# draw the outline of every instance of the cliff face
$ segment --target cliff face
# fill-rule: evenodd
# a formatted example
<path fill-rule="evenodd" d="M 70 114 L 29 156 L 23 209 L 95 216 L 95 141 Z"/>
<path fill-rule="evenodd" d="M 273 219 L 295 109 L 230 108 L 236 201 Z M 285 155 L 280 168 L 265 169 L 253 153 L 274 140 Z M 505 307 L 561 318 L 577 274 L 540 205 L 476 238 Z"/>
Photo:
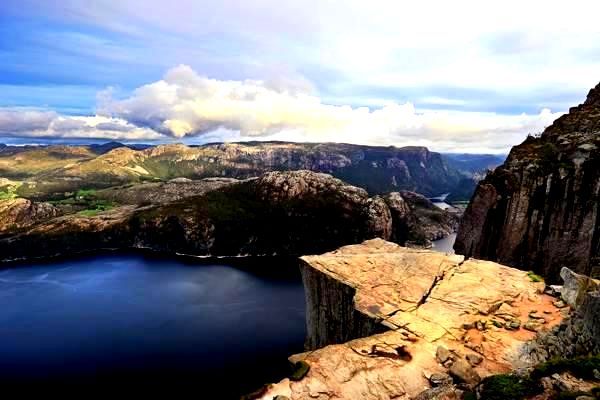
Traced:
<path fill-rule="evenodd" d="M 301 258 L 302 272 L 307 298 L 307 352 L 290 357 L 291 362 L 306 362 L 311 368 L 301 380 L 285 379 L 271 386 L 260 398 L 270 400 L 279 394 L 293 400 L 308 399 L 374 399 L 463 398 L 459 397 L 416 397 L 431 385 L 445 385 L 449 392 L 456 393 L 453 383 L 472 389 L 483 377 L 522 366 L 520 347 L 535 337 L 535 329 L 551 328 L 562 321 L 561 311 L 552 303 L 555 299 L 542 293 L 543 283 L 533 282 L 526 272 L 487 261 L 471 260 L 464 261 L 464 257 L 402 247 L 379 239 L 372 239 L 357 245 L 346 246 L 329 253 Z M 539 318 L 538 312 L 544 315 L 543 323 Z"/>
<path fill-rule="evenodd" d="M 355 309 L 353 300 L 356 294 L 356 289 L 343 283 L 316 270 L 304 261 L 301 261 L 301 270 L 308 312 L 307 317 L 307 335 L 305 345 L 306 350 L 314 350 L 332 344 L 343 343 L 353 339 L 365 337 L 388 330 L 384 326 L 379 324 L 378 318 L 372 318 Z"/>
<path fill-rule="evenodd" d="M 212 179 L 191 182 L 179 181 L 157 184 L 151 183 L 113 190 L 97 191 L 94 198 L 125 201 L 134 203 L 91 215 L 76 213 L 45 219 L 19 230 L 7 229 L 0 243 L 0 259 L 28 258 L 106 249 L 148 248 L 165 252 L 209 256 L 264 255 L 295 255 L 326 251 L 346 244 L 357 243 L 370 238 L 396 239 L 403 244 L 412 236 L 422 236 L 423 224 L 409 224 L 405 221 L 418 221 L 413 215 L 420 210 L 421 205 L 405 201 L 398 193 L 395 197 L 397 204 L 404 204 L 406 208 L 400 217 L 397 207 L 392 210 L 381 196 L 370 197 L 365 190 L 347 184 L 329 175 L 305 171 L 267 173 L 259 178 L 240 181 L 225 179 Z M 443 221 L 447 213 L 441 210 L 426 210 L 425 212 Z M 445 229 L 431 219 L 429 229 L 436 232 Z M 141 198 L 148 199 L 142 204 L 135 204 Z M 170 198 L 179 199 L 175 201 L 166 201 Z"/>
<path fill-rule="evenodd" d="M 599 205 L 600 183 L 600 85 L 589 93 L 586 101 L 555 121 L 539 138 L 529 138 L 520 145 L 513 148 L 506 162 L 491 173 L 479 184 L 459 228 L 455 249 L 460 255 L 497 261 L 541 273 L 551 281 L 558 281 L 559 271 L 564 265 L 586 275 L 595 273 L 593 268 L 600 265 L 600 214 Z"/>
<path fill-rule="evenodd" d="M 9 200 L 0 200 L 0 234 L 28 227 L 45 220 L 56 217 L 61 214 L 58 209 L 47 203 L 38 203 L 23 199 L 11 199 Z"/>
<path fill-rule="evenodd" d="M 439 208 L 422 195 L 413 192 L 401 191 L 400 193 L 394 192 L 383 197 L 390 210 L 393 222 L 392 241 L 401 244 L 414 244 L 418 246 L 429 247 L 433 241 L 442 239 L 456 231 L 459 223 L 459 216 L 451 212 L 441 212 Z"/>
<path fill-rule="evenodd" d="M 93 188 L 97 189 L 130 183 L 186 177 L 195 180 L 210 177 L 225 177 L 239 179 L 248 179 L 272 171 L 308 170 L 331 174 L 353 185 L 365 188 L 371 194 L 402 190 L 416 191 L 431 196 L 450 191 L 462 198 L 471 193 L 475 186 L 474 182 L 462 171 L 447 164 L 440 153 L 430 152 L 426 147 L 382 147 L 327 143 L 248 142 L 244 143 L 210 144 L 192 147 L 179 144 L 161 145 L 141 150 L 109 143 L 105 153 L 98 154 L 98 147 L 63 146 L 7 148 L 0 152 L 0 175 L 34 183 L 19 187 L 19 194 L 24 197 L 40 199 L 59 198 L 67 192 Z"/>

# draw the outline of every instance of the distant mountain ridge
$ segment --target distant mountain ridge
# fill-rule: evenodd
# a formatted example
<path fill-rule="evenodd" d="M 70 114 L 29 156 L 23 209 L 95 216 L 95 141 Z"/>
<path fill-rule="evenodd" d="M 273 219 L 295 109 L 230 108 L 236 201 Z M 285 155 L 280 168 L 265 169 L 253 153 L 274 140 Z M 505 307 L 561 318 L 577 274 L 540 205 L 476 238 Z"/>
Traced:
<path fill-rule="evenodd" d="M 429 197 L 450 192 L 450 199 L 469 199 L 476 184 L 470 166 L 460 168 L 459 162 L 423 147 L 394 147 L 368 146 L 338 143 L 245 142 L 241 143 L 216 143 L 194 146 L 179 144 L 167 144 L 154 146 L 126 145 L 116 142 L 111 142 L 100 145 L 7 146 L 0 149 L 0 176 L 25 182 L 18 190 L 25 197 L 55 196 L 83 188 L 100 188 L 144 181 L 165 180 L 181 177 L 196 179 L 211 177 L 224 177 L 242 179 L 258 176 L 270 171 L 305 170 L 328 173 L 351 184 L 365 188 L 371 195 L 403 190 L 415 191 Z"/>

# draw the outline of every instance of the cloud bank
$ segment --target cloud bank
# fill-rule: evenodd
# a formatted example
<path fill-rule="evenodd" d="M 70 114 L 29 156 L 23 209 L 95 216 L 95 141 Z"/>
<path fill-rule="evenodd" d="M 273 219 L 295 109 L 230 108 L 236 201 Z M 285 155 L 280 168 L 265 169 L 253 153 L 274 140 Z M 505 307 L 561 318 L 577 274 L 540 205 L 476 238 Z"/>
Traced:
<path fill-rule="evenodd" d="M 326 104 L 314 91 L 309 82 L 284 79 L 273 81 L 247 80 L 218 80 L 199 75 L 189 66 L 181 65 L 169 70 L 161 80 L 137 88 L 126 98 L 115 98 L 109 89 L 98 94 L 96 116 L 64 116 L 53 111 L 0 108 L 0 135 L 24 137 L 99 138 L 122 140 L 190 140 L 214 139 L 215 132 L 225 132 L 222 136 L 239 140 L 266 139 L 309 141 L 331 141 L 383 145 L 423 145 L 439 151 L 494 152 L 505 152 L 528 134 L 541 131 L 560 115 L 544 108 L 537 114 L 504 115 L 495 113 L 417 109 L 412 103 L 387 102 L 377 109 Z"/>

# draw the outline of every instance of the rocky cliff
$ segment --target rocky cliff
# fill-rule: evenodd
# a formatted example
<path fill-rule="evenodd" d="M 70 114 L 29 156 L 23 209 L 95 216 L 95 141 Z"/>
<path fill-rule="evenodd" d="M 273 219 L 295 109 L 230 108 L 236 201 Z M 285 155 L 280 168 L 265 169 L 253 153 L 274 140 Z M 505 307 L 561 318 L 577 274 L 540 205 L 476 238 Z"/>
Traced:
<path fill-rule="evenodd" d="M 23 229 L 58 216 L 62 213 L 59 210 L 50 204 L 33 202 L 29 200 L 20 198 L 14 199 L 0 200 L 0 234 Z"/>
<path fill-rule="evenodd" d="M 522 354 L 534 362 L 542 362 L 553 359 L 562 358 L 570 359 L 591 354 L 600 354 L 600 281 L 575 273 L 567 268 L 563 268 L 560 275 L 564 283 L 558 290 L 564 302 L 575 311 L 566 319 L 552 329 L 539 335 L 536 339 L 524 346 Z"/>
<path fill-rule="evenodd" d="M 450 192 L 461 198 L 470 196 L 475 186 L 474 181 L 464 172 L 447 164 L 441 154 L 432 152 L 423 147 L 381 147 L 326 143 L 249 142 L 245 143 L 208 144 L 201 146 L 187 146 L 180 144 L 172 144 L 140 149 L 110 144 L 102 148 L 107 152 L 99 151 L 98 146 L 7 147 L 0 152 L 0 176 L 23 180 L 25 184 L 18 189 L 21 196 L 35 199 L 59 198 L 67 192 L 93 188 L 97 189 L 124 184 L 183 177 L 197 180 L 209 177 L 222 177 L 246 179 L 272 171 L 307 170 L 331 174 L 353 185 L 365 188 L 371 195 L 402 190 L 415 191 L 430 196 Z"/>
<path fill-rule="evenodd" d="M 487 261 L 464 260 L 462 256 L 447 255 L 426 250 L 406 248 L 375 238 L 358 245 L 346 246 L 327 254 L 301 257 L 301 268 L 307 296 L 307 352 L 289 358 L 294 363 L 302 362 L 310 367 L 301 378 L 286 379 L 269 387 L 258 398 L 271 400 L 277 396 L 285 396 L 290 399 L 460 399 L 459 394 L 475 387 L 484 377 L 524 366 L 520 358 L 522 345 L 535 337 L 537 330 L 553 328 L 563 320 L 561 309 L 553 304 L 554 298 L 542 293 L 545 284 L 533 281 L 526 272 Z M 420 395 L 432 386 L 439 386 L 455 397 L 439 397 L 433 395 Z M 458 384 L 462 391 L 452 384 Z"/>
<path fill-rule="evenodd" d="M 434 233 L 446 230 L 446 224 L 431 220 L 428 224 L 418 223 L 415 214 L 421 210 L 422 205 L 403 198 L 400 194 L 393 195 L 397 207 L 389 206 L 381 196 L 370 197 L 365 190 L 347 184 L 329 175 L 305 171 L 267 173 L 259 178 L 241 181 L 213 178 L 200 181 L 177 180 L 165 183 L 152 183 L 95 192 L 91 197 L 92 204 L 102 204 L 108 200 L 118 200 L 130 204 L 118 206 L 107 211 L 85 210 L 59 216 L 60 210 L 50 205 L 45 205 L 53 213 L 41 215 L 42 205 L 37 205 L 36 219 L 31 219 L 17 227 L 7 218 L 0 221 L 3 237 L 0 241 L 0 259 L 27 258 L 105 249 L 147 248 L 162 252 L 209 256 L 264 255 L 296 255 L 319 252 L 377 237 L 388 239 L 394 236 L 399 243 L 407 243 L 409 238 L 419 236 L 428 241 Z M 449 218 L 444 210 L 423 210 L 442 222 Z M 23 205 L 32 204 L 28 199 L 10 200 Z M 402 204 L 407 208 L 399 216 L 397 204 Z M 73 206 L 70 202 L 59 206 L 69 211 Z"/>
<path fill-rule="evenodd" d="M 497 261 L 510 265 L 539 272 L 552 281 L 558 281 L 561 268 L 565 265 L 582 274 L 596 274 L 595 270 L 600 264 L 600 212 L 599 208 L 600 180 L 600 85 L 590 91 L 586 101 L 558 119 L 538 137 L 530 137 L 523 143 L 513 148 L 506 162 L 491 173 L 479 184 L 460 226 L 455 247 L 457 253 L 467 256 Z"/>

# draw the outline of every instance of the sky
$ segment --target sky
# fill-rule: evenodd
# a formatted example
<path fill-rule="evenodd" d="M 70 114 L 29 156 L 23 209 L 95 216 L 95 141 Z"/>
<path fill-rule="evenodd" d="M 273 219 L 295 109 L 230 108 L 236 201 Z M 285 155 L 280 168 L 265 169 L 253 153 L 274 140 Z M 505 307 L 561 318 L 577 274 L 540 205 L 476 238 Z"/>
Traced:
<path fill-rule="evenodd" d="M 596 1 L 506 0 L 499 2 L 468 1 L 298 0 L 162 0 L 3 0 L 0 9 L 0 143 L 84 142 L 114 140 L 151 143 L 180 142 L 195 144 L 218 141 L 261 140 L 328 141 L 393 146 L 421 145 L 440 152 L 505 153 L 529 134 L 539 133 L 570 107 L 583 102 L 588 91 L 600 82 L 600 3 Z"/>

